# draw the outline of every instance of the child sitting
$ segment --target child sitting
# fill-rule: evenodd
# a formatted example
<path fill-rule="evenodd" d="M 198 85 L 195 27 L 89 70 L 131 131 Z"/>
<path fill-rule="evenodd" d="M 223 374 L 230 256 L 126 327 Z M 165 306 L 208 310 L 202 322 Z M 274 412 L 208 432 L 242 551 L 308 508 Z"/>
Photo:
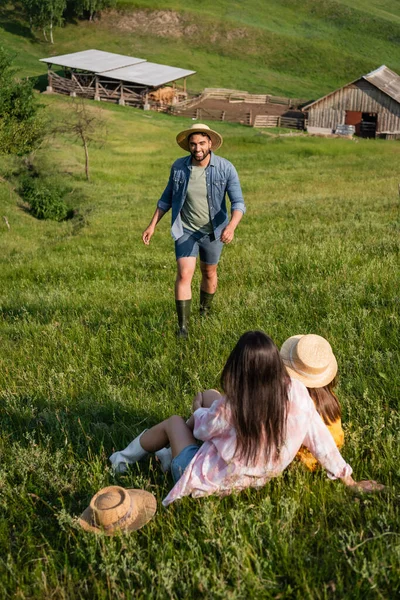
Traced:
<path fill-rule="evenodd" d="M 162 503 L 166 506 L 178 499 L 188 495 L 198 497 L 213 494 L 224 495 L 250 487 L 263 487 L 269 479 L 279 475 L 292 462 L 301 446 L 305 445 L 328 471 L 328 476 L 332 479 L 340 478 L 345 485 L 367 492 L 378 490 L 384 487 L 373 481 L 355 482 L 351 476 L 352 470 L 340 454 L 329 431 L 317 411 L 305 387 L 301 382 L 289 378 L 277 348 L 273 342 L 264 332 L 251 331 L 242 335 L 229 357 L 222 374 L 221 381 L 225 395 L 216 397 L 210 408 L 201 407 L 196 410 L 187 423 L 181 416 L 173 416 L 143 432 L 124 450 L 111 455 L 110 460 L 116 472 L 143 458 L 150 452 L 156 452 L 170 444 L 173 458 L 171 468 L 175 485 Z M 199 448 L 198 439 L 204 442 Z"/>
<path fill-rule="evenodd" d="M 337 362 L 329 342 L 319 335 L 310 334 L 306 335 L 294 335 L 284 342 L 281 349 L 281 356 L 288 372 L 291 377 L 300 381 L 306 386 L 318 412 L 329 430 L 338 448 L 342 448 L 344 441 L 344 435 L 341 422 L 341 411 L 339 402 L 334 392 L 334 388 L 336 384 Z M 296 455 L 309 470 L 314 471 L 318 465 L 318 461 L 306 447 L 302 446 Z"/>

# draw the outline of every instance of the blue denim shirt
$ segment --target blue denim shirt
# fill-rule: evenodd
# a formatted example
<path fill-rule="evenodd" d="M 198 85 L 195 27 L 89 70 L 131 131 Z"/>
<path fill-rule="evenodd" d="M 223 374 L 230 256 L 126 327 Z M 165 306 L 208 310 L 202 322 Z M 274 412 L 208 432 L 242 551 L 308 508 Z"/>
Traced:
<path fill-rule="evenodd" d="M 227 160 L 218 156 L 211 152 L 210 162 L 206 169 L 207 198 L 212 227 L 215 239 L 219 239 L 223 230 L 229 222 L 226 204 L 226 193 L 228 194 L 231 204 L 231 210 L 239 210 L 245 213 L 245 205 L 237 172 L 234 166 Z M 177 159 L 172 166 L 168 183 L 156 206 L 166 212 L 172 208 L 171 229 L 172 237 L 177 241 L 183 234 L 183 228 L 180 213 L 186 198 L 187 189 L 191 171 L 191 155 Z"/>

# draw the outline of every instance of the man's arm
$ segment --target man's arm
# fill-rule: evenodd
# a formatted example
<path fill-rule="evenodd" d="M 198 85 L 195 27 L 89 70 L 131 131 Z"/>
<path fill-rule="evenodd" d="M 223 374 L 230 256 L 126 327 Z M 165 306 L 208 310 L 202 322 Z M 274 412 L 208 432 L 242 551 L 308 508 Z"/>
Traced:
<path fill-rule="evenodd" d="M 173 179 L 173 170 L 171 170 L 168 183 L 162 195 L 157 204 L 157 207 L 154 213 L 150 223 L 142 235 L 142 239 L 145 245 L 149 245 L 151 239 L 154 233 L 157 224 L 171 207 L 172 201 Z"/>
<path fill-rule="evenodd" d="M 229 244 L 233 239 L 235 230 L 242 218 L 246 210 L 238 175 L 234 166 L 230 163 L 230 172 L 227 184 L 226 190 L 231 203 L 232 212 L 230 221 L 221 234 L 221 241 L 226 244 Z"/>
<path fill-rule="evenodd" d="M 151 239 L 154 233 L 157 224 L 162 218 L 166 212 L 157 206 L 153 216 L 149 225 L 143 233 L 142 235 L 142 239 L 145 245 L 149 245 Z"/>
<path fill-rule="evenodd" d="M 222 233 L 220 238 L 223 243 L 228 244 L 232 241 L 234 237 L 234 233 L 237 226 L 241 220 L 243 216 L 243 212 L 240 210 L 233 210 L 232 212 L 231 219 L 228 225 L 224 229 Z"/>

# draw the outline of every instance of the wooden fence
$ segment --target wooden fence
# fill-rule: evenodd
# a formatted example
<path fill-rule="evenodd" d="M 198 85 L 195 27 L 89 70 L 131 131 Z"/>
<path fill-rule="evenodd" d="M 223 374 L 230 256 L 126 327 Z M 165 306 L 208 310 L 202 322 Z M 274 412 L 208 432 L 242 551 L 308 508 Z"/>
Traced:
<path fill-rule="evenodd" d="M 176 103 L 172 108 L 172 112 L 176 113 L 183 110 L 193 107 L 204 100 L 209 99 L 224 100 L 230 103 L 269 104 L 267 103 L 282 105 L 289 107 L 295 107 L 305 101 L 300 99 L 275 96 L 268 94 L 250 94 L 246 91 L 236 90 L 221 88 L 205 88 L 202 93 L 189 99 Z"/>
<path fill-rule="evenodd" d="M 49 72 L 49 83 L 53 91 L 57 93 L 66 94 L 88 98 L 109 102 L 125 104 L 132 106 L 143 106 L 143 98 L 139 92 L 131 84 L 123 82 L 99 77 L 72 73 L 70 78 L 63 77 L 53 72 Z"/>
<path fill-rule="evenodd" d="M 266 115 L 257 115 L 254 120 L 253 126 L 257 128 L 265 128 L 278 127 L 303 130 L 305 122 L 304 119 L 298 118 L 293 118 L 280 116 Z"/>
<path fill-rule="evenodd" d="M 232 103 L 246 102 L 244 103 L 266 104 L 270 103 L 284 105 L 290 107 L 295 107 L 305 101 L 303 99 L 275 96 L 268 94 L 250 94 L 246 91 L 226 89 L 222 88 L 205 88 L 201 95 L 204 98 L 209 98 L 227 100 Z"/>
<path fill-rule="evenodd" d="M 234 116 L 232 115 L 227 115 L 225 110 L 202 108 L 196 108 L 193 112 L 193 118 L 199 121 L 205 120 L 209 120 L 226 121 L 232 123 L 238 123 L 246 125 L 251 125 L 251 112 L 247 112 L 243 115 Z"/>
<path fill-rule="evenodd" d="M 69 79 L 60 76 L 53 72 L 49 72 L 49 84 L 56 93 L 81 96 L 94 99 L 95 93 L 95 88 L 92 80 L 78 81 L 74 75 Z"/>

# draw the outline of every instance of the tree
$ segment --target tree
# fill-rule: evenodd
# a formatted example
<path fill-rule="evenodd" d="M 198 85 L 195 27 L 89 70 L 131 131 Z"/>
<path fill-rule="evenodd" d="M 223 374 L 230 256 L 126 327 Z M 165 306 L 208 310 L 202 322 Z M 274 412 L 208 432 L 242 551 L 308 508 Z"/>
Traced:
<path fill-rule="evenodd" d="M 66 10 L 67 0 L 21 0 L 29 19 L 31 29 L 37 28 L 42 30 L 45 40 L 48 41 L 47 35 L 47 31 L 49 31 L 50 42 L 54 44 L 53 35 L 53 26 L 57 25 L 61 25 L 65 8 Z"/>
<path fill-rule="evenodd" d="M 82 98 L 74 100 L 72 110 L 69 118 L 65 122 L 54 129 L 54 133 L 64 133 L 81 142 L 84 150 L 85 158 L 85 171 L 86 179 L 90 181 L 89 145 L 94 142 L 102 143 L 106 133 L 106 125 L 101 109 L 97 108 L 89 107 Z"/>
<path fill-rule="evenodd" d="M 89 16 L 89 20 L 92 21 L 95 17 L 97 13 L 105 8 L 115 5 L 115 0 L 76 0 L 75 4 L 77 13 L 80 17 L 86 12 Z"/>
<path fill-rule="evenodd" d="M 33 83 L 28 80 L 20 80 L 15 77 L 15 72 L 12 67 L 12 58 L 0 47 L 0 153 L 22 155 L 29 153 L 40 144 L 44 136 L 44 125 L 43 120 L 39 112 L 41 107 L 37 102 L 33 89 Z"/>

